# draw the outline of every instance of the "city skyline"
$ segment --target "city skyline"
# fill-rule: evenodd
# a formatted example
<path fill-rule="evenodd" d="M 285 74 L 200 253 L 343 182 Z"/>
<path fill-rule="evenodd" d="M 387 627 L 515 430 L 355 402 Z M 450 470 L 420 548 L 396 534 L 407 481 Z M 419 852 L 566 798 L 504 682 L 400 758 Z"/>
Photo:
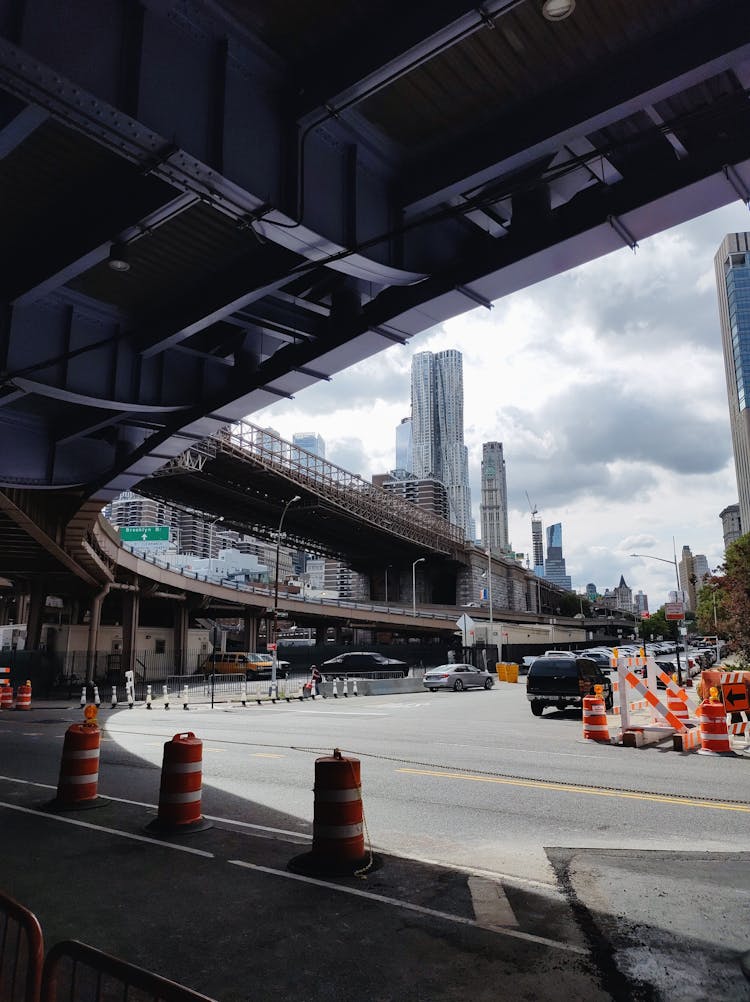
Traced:
<path fill-rule="evenodd" d="M 726 234 L 748 229 L 748 212 L 739 202 L 642 242 L 635 254 L 626 248 L 498 301 L 491 311 L 480 308 L 421 334 L 404 346 L 392 348 L 287 401 L 281 401 L 251 417 L 258 424 L 274 424 L 286 438 L 301 427 L 315 427 L 326 439 L 331 460 L 365 477 L 393 467 L 394 430 L 406 413 L 413 354 L 455 348 L 463 352 L 465 433 L 475 517 L 479 516 L 481 450 L 484 441 L 503 441 L 507 472 L 510 542 L 514 550 L 532 556 L 528 493 L 544 525 L 564 523 L 567 569 L 577 590 L 590 580 L 612 589 L 623 574 L 634 589 L 648 593 L 651 609 L 659 607 L 674 584 L 673 552 L 685 545 L 706 556 L 712 569 L 724 560 L 721 512 L 737 500 L 713 258 Z M 658 559 L 632 559 L 632 552 L 645 553 Z"/>

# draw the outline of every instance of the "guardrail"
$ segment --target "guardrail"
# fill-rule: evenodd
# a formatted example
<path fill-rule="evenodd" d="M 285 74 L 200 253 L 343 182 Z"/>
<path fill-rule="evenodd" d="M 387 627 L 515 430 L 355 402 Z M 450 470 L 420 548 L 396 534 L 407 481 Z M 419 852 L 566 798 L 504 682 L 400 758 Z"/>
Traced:
<path fill-rule="evenodd" d="M 12 898 L 0 892 L 0 999 L 4 1002 L 38 1002 L 42 978 L 44 951 L 42 930 L 35 915 Z"/>
<path fill-rule="evenodd" d="M 51 947 L 45 959 L 43 935 L 39 921 L 32 912 L 7 895 L 0 892 L 0 998 L 1 1002 L 105 1002 L 113 1000 L 141 1000 L 145 1002 L 215 1002 L 217 1001 L 168 979 L 75 940 L 62 941 Z"/>
<path fill-rule="evenodd" d="M 39 997 L 40 1002 L 59 1002 L 64 999 L 92 1002 L 108 1002 L 113 999 L 145 998 L 151 1002 L 215 1002 L 207 996 L 75 940 L 59 942 L 50 949 L 44 963 L 41 991 Z"/>

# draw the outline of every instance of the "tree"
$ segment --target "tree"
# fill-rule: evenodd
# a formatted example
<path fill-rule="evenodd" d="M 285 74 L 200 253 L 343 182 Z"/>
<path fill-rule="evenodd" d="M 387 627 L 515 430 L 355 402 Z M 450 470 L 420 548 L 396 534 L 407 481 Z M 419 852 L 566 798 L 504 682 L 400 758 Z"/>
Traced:
<path fill-rule="evenodd" d="M 649 619 L 641 621 L 639 630 L 641 637 L 645 640 L 650 640 L 652 636 L 655 638 L 660 636 L 666 639 L 678 639 L 678 625 L 677 621 L 666 621 L 665 610 L 663 606 L 657 611 L 652 613 Z"/>
<path fill-rule="evenodd" d="M 717 635 L 725 640 L 728 635 L 728 624 L 727 620 L 725 576 L 711 576 L 706 579 L 697 595 L 697 601 L 696 618 L 699 631 L 704 635 Z"/>
<path fill-rule="evenodd" d="M 750 533 L 744 535 L 729 545 L 726 552 L 726 571 L 723 581 L 725 619 L 730 648 L 741 660 L 744 664 L 750 664 Z"/>

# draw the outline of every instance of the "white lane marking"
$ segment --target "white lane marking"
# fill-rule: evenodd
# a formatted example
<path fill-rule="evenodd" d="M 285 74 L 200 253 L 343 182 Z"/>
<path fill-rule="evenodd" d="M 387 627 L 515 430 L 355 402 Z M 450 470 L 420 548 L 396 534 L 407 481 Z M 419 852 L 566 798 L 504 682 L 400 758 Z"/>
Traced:
<path fill-rule="evenodd" d="M 510 926 L 517 927 L 518 922 L 502 885 L 499 881 L 490 880 L 476 876 L 470 876 L 467 883 L 471 894 L 474 911 L 477 924 L 490 929 L 505 928 Z"/>
<path fill-rule="evenodd" d="M 329 882 L 315 878 L 262 866 L 239 860 L 228 860 L 230 864 L 271 875 L 306 883 L 358 897 L 367 899 L 417 913 L 451 922 L 476 928 L 483 928 L 475 920 L 443 912 L 408 902 L 351 887 Z M 500 928 L 492 930 L 499 935 L 515 938 L 577 954 L 587 956 L 589 951 L 580 947 L 512 929 Z"/>
<path fill-rule="evenodd" d="M 353 716 L 366 716 L 377 717 L 388 716 L 384 713 L 364 711 L 359 711 L 345 710 L 342 706 L 341 710 L 317 710 L 313 711 L 301 710 L 290 710 L 289 713 L 306 714 L 313 712 L 317 715 L 333 715 L 340 716 L 344 715 Z"/>
<path fill-rule="evenodd" d="M 313 836 L 307 833 L 275 828 L 268 826 L 244 822 L 236 819 L 226 818 L 204 814 L 203 817 L 208 820 L 273 834 L 286 835 L 296 838 L 311 841 Z M 149 803 L 99 794 L 100 799 L 154 810 L 158 809 L 157 805 Z M 56 790 L 57 786 L 18 778 L 0 775 L 0 780 L 51 790 Z"/>
<path fill-rule="evenodd" d="M 10 810 L 95 831 L 113 835 L 127 839 L 148 844 L 152 846 L 156 845 L 177 850 L 183 852 L 208 858 L 215 858 L 214 854 L 205 851 L 135 834 L 62 816 L 7 803 L 0 801 L 0 807 Z"/>

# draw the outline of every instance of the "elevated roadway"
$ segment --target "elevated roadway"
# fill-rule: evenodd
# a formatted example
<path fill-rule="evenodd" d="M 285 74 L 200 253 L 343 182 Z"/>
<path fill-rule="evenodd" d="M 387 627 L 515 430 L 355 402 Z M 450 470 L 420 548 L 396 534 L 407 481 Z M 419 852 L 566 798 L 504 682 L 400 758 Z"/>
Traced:
<path fill-rule="evenodd" d="M 538 0 L 441 1 L 424 10 L 368 0 L 354 7 L 219 0 L 73 3 L 60 10 L 37 0 L 0 2 L 0 213 L 8 259 L 0 280 L 3 309 L 0 333 L 0 486 L 61 494 L 44 502 L 57 544 L 70 555 L 104 503 L 221 427 L 449 318 L 609 251 L 636 246 L 642 238 L 750 193 L 750 105 L 747 100 L 750 27 L 744 0 L 632 0 L 579 4 L 567 21 L 546 21 Z M 11 495 L 22 511 L 42 503 Z M 81 578 L 98 573 L 83 562 Z"/>

